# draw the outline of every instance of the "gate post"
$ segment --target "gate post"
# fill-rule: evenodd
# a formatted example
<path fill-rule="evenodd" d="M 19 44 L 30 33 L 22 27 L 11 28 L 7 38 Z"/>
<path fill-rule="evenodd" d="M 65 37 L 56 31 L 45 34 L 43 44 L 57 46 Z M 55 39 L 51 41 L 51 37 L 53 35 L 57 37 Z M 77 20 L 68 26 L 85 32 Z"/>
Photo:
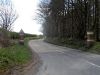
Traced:
<path fill-rule="evenodd" d="M 92 31 L 88 31 L 87 34 L 87 46 L 88 48 L 92 46 L 94 43 L 94 33 Z"/>

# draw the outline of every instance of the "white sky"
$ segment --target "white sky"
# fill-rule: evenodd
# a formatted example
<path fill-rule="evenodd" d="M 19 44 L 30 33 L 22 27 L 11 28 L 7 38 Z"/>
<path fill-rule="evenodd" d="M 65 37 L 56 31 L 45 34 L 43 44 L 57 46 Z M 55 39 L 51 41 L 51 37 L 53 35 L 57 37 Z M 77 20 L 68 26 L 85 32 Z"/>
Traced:
<path fill-rule="evenodd" d="M 37 8 L 38 0 L 12 0 L 12 1 L 17 12 L 19 16 L 17 20 L 15 21 L 14 26 L 14 31 L 15 31 L 19 32 L 21 28 L 23 29 L 25 33 L 37 34 L 41 34 L 40 30 L 39 32 L 41 25 L 39 24 L 34 20 L 32 19 L 35 18 L 36 14 L 37 13 L 35 13 Z"/>

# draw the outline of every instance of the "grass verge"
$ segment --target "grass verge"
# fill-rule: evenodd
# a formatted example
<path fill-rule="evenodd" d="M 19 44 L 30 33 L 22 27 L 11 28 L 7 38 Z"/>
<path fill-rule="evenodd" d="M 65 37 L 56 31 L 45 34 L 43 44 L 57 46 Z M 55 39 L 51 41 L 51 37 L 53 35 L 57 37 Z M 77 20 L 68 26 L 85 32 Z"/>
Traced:
<path fill-rule="evenodd" d="M 96 54 L 100 54 L 100 42 L 95 42 L 95 43 L 89 50 L 89 52 L 96 53 Z"/>
<path fill-rule="evenodd" d="M 87 48 L 85 42 L 86 41 L 78 40 L 73 40 L 62 38 L 46 38 L 46 40 L 45 41 L 53 44 L 67 47 L 80 50 L 89 52 L 93 53 L 100 54 L 100 42 L 95 42 L 94 44 L 91 48 Z"/>
<path fill-rule="evenodd" d="M 62 38 L 46 38 L 45 41 L 53 44 L 67 47 L 71 48 L 80 49 L 84 49 L 85 47 L 85 42 L 81 40 L 74 40 Z"/>
<path fill-rule="evenodd" d="M 25 64 L 29 61 L 30 61 L 31 57 L 31 51 L 29 50 L 28 43 L 29 39 L 27 39 L 26 38 L 25 43 L 24 45 L 20 45 L 17 43 L 12 46 L 5 48 L 1 48 L 0 51 L 0 70 L 6 70 L 12 68 L 14 66 L 21 66 Z"/>

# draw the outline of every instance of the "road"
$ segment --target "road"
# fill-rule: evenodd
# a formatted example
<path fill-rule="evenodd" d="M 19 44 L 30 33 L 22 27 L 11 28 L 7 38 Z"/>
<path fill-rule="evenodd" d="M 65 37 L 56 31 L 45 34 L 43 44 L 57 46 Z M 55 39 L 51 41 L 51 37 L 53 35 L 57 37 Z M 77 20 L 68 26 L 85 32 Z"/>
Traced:
<path fill-rule="evenodd" d="M 42 63 L 42 65 L 40 67 L 38 73 L 37 71 L 37 75 L 100 75 L 100 55 L 93 54 L 84 52 L 77 50 L 63 47 L 54 45 L 47 43 L 46 43 L 41 40 L 33 40 L 29 42 L 30 47 L 36 52 L 38 53 L 41 59 Z"/>

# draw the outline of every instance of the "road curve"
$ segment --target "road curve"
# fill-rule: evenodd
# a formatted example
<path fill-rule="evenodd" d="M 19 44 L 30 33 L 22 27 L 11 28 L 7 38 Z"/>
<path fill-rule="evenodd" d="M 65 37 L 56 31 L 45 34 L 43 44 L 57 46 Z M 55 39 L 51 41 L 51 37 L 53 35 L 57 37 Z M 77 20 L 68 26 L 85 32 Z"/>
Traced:
<path fill-rule="evenodd" d="M 40 67 L 38 73 L 37 71 L 37 75 L 100 75 L 100 55 L 93 54 L 89 53 L 82 52 L 78 50 L 67 48 L 59 46 L 54 45 L 47 43 L 46 43 L 41 40 L 33 40 L 29 42 L 30 47 L 36 52 L 38 53 L 43 63 Z"/>

